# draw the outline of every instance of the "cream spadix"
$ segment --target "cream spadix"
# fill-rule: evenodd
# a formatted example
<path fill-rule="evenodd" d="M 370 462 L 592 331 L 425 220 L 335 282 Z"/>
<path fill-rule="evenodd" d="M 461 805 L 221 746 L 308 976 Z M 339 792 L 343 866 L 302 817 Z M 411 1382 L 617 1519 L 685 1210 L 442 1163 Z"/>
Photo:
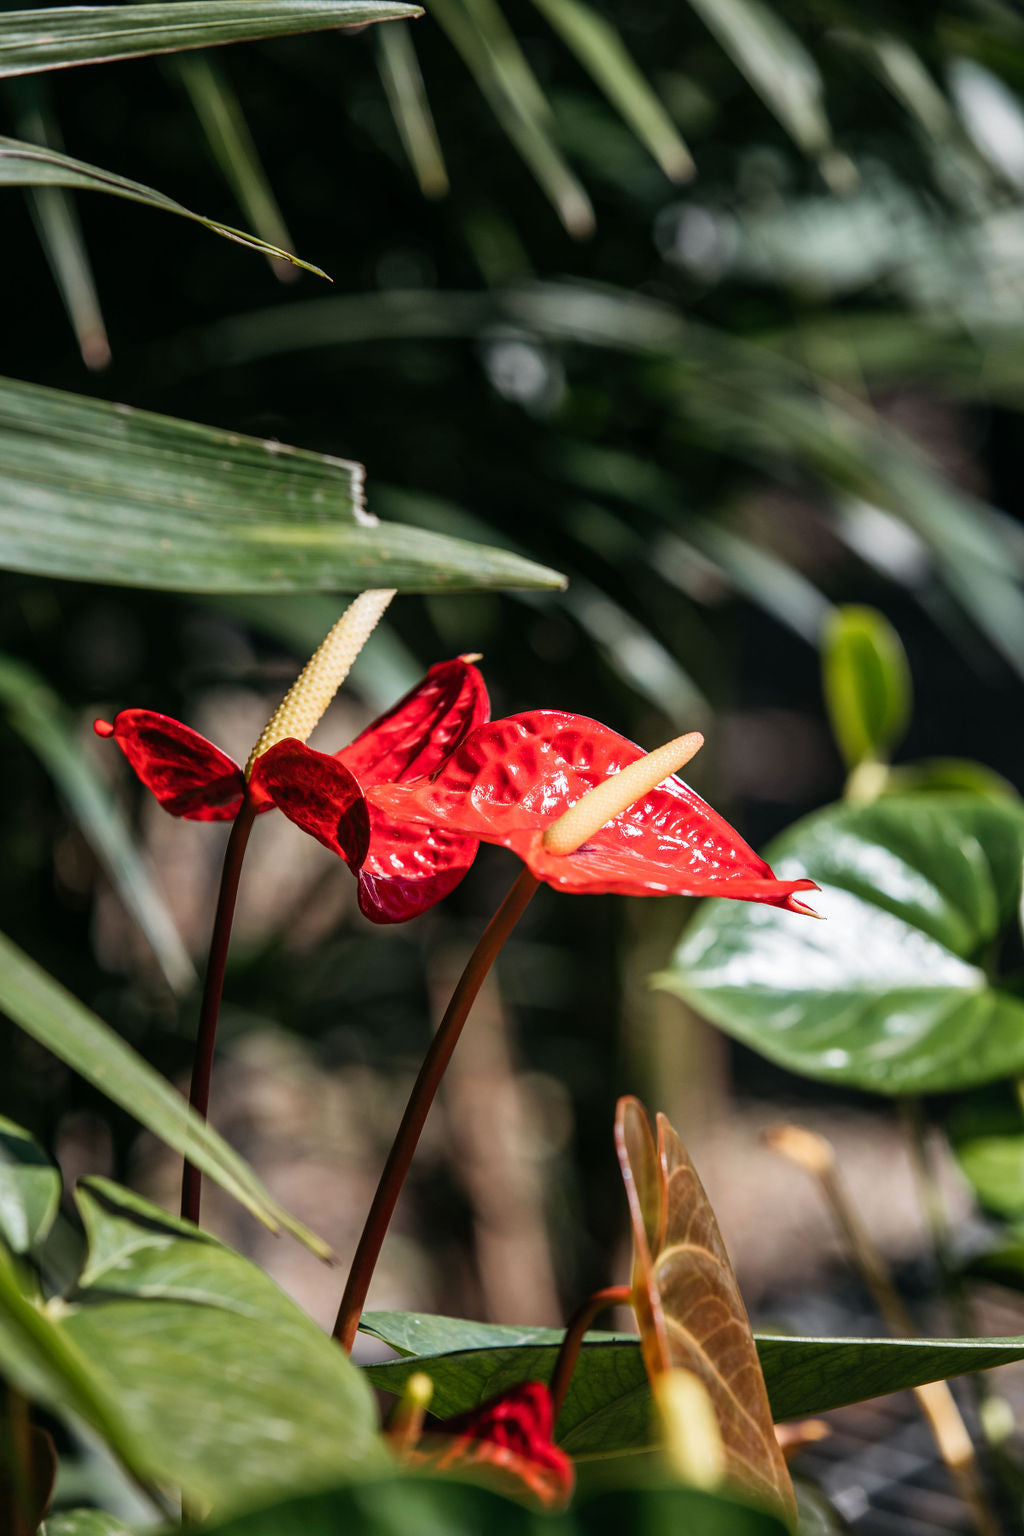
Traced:
<path fill-rule="evenodd" d="M 553 855 L 568 855 L 575 851 L 602 827 L 688 763 L 705 743 L 700 732 L 691 732 L 672 740 L 653 752 L 633 762 L 586 793 L 544 832 L 543 847 Z"/>

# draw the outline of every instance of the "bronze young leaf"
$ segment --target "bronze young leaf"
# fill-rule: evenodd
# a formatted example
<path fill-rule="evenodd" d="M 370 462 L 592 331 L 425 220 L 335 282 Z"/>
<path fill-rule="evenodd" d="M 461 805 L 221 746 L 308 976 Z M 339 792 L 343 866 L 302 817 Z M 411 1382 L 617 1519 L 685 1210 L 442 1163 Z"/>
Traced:
<path fill-rule="evenodd" d="M 645 1364 L 652 1381 L 669 1369 L 682 1368 L 695 1374 L 708 1390 L 722 1436 L 727 1482 L 759 1503 L 772 1506 L 795 1528 L 796 1512 L 792 1484 L 775 1435 L 768 1398 L 748 1317 L 711 1205 L 678 1135 L 663 1115 L 657 1117 L 658 1143 L 654 1139 L 645 1109 L 637 1099 L 628 1096 L 619 1100 L 616 1118 L 616 1145 L 630 1209 L 634 1242 L 632 1296 Z"/>

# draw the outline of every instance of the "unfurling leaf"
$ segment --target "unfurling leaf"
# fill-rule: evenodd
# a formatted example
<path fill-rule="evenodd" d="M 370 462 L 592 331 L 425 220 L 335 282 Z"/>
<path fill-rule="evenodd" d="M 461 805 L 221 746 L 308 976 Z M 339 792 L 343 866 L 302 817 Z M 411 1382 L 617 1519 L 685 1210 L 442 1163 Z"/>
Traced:
<path fill-rule="evenodd" d="M 656 1146 L 644 1107 L 633 1096 L 620 1099 L 616 1117 L 616 1145 L 630 1209 L 634 1243 L 632 1289 L 645 1364 L 652 1383 L 669 1370 L 688 1370 L 704 1384 L 714 1409 L 723 1446 L 725 1478 L 734 1488 L 781 1514 L 794 1527 L 797 1513 L 792 1486 L 775 1434 L 769 1401 L 750 1324 L 712 1208 L 683 1145 L 665 1117 L 659 1114 Z"/>

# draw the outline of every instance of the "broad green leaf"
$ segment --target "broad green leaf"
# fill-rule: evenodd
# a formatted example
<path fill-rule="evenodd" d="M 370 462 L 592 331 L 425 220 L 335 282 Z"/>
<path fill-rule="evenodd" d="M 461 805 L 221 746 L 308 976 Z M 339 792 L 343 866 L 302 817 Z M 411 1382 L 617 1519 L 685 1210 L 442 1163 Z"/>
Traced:
<path fill-rule="evenodd" d="M 662 103 L 627 50 L 618 32 L 610 22 L 582 0 L 533 0 L 538 8 L 571 49 L 669 177 L 676 182 L 687 180 L 694 172 L 693 160 Z"/>
<path fill-rule="evenodd" d="M 342 1531 L 357 1536 L 499 1536 L 608 1536 L 615 1532 L 651 1536 L 784 1536 L 785 1527 L 772 1516 L 727 1499 L 679 1487 L 630 1487 L 606 1490 L 579 1501 L 568 1513 L 557 1517 L 535 1514 L 487 1490 L 436 1478 L 404 1477 L 325 1493 L 298 1497 L 272 1507 L 204 1525 L 198 1536 L 339 1536 Z"/>
<path fill-rule="evenodd" d="M 404 22 L 397 23 L 378 29 L 376 38 L 378 64 L 393 117 L 423 195 L 433 198 L 444 196 L 449 188 L 448 175 L 410 29 Z"/>
<path fill-rule="evenodd" d="M 273 250 L 282 249 L 293 254 L 294 245 L 261 161 L 241 105 L 224 72 L 205 54 L 187 54 L 170 61 L 168 68 L 176 73 L 187 93 L 205 134 L 210 148 L 246 217 L 263 243 Z M 298 276 L 293 264 L 271 255 L 271 265 L 281 279 L 287 281 Z"/>
<path fill-rule="evenodd" d="M 1011 783 L 986 765 L 971 760 L 951 758 L 931 758 L 889 769 L 882 793 L 952 793 L 977 795 L 996 802 L 1019 801 L 1020 795 Z"/>
<path fill-rule="evenodd" d="M 293 263 L 321 277 L 328 277 L 321 269 L 297 258 L 289 251 L 194 212 L 161 193 L 113 173 L 74 159 L 46 146 L 0 137 L 0 186 L 61 187 L 104 192 L 185 217 L 226 238 L 276 259 Z M 0 29 L 4 14 L 0 13 Z M 110 7 L 118 11 L 124 7 Z"/>
<path fill-rule="evenodd" d="M 615 1125 L 616 1148 L 628 1202 L 633 1240 L 631 1301 L 640 1333 L 641 1351 L 650 1381 L 675 1368 L 693 1374 L 706 1390 L 720 1433 L 726 1485 L 779 1514 L 789 1526 L 796 1526 L 796 1507 L 792 1484 L 774 1429 L 767 1391 L 746 1309 L 712 1208 L 686 1150 L 664 1114 L 657 1117 L 657 1144 L 644 1108 L 637 1098 L 626 1096 L 618 1101 Z"/>
<path fill-rule="evenodd" d="M 10 1120 L 0 1116 L 0 1238 L 18 1255 L 28 1254 L 44 1241 L 50 1230 L 60 1202 L 61 1178 L 58 1171 L 29 1134 Z"/>
<path fill-rule="evenodd" d="M 515 555 L 398 525 L 379 524 L 364 511 L 362 465 L 294 448 L 10 380 L 0 380 L 0 566 L 42 575 L 196 592 L 360 591 L 373 586 L 426 591 L 517 586 L 549 588 L 564 585 L 562 576 Z"/>
<path fill-rule="evenodd" d="M 871 805 L 833 807 L 799 822 L 765 852 L 779 878 L 808 875 L 823 887 L 809 899 L 827 923 L 743 903 L 706 903 L 685 933 L 669 967 L 653 983 L 684 998 L 697 1011 L 749 1046 L 798 1074 L 894 1095 L 964 1089 L 1024 1070 L 1024 1003 L 992 974 L 993 949 L 1017 926 L 1024 858 L 1024 810 L 1012 802 L 951 795 L 888 796 Z"/>
<path fill-rule="evenodd" d="M 195 983 L 195 972 L 170 913 L 137 850 L 130 831 L 108 789 L 75 734 L 68 712 L 44 680 L 23 664 L 0 653 L 0 707 L 4 708 L 12 727 L 34 751 L 62 793 L 88 842 L 106 869 L 125 906 L 144 933 L 172 989 L 182 993 Z"/>
<path fill-rule="evenodd" d="M 591 235 L 595 227 L 594 213 L 586 192 L 566 162 L 553 137 L 550 108 L 516 40 L 493 0 L 432 0 L 431 16 L 440 24 L 463 59 L 507 135 L 547 195 L 567 231 L 578 239 Z"/>
<path fill-rule="evenodd" d="M 85 1269 L 60 1322 L 62 1332 L 126 1412 L 154 1475 L 222 1511 L 284 1492 L 384 1470 L 389 1460 L 377 1435 L 377 1411 L 367 1383 L 330 1338 L 255 1265 L 207 1235 L 103 1179 L 89 1179 L 79 1188 L 78 1201 L 90 1244 Z"/>
<path fill-rule="evenodd" d="M 781 18 L 780 9 L 757 0 L 689 0 L 750 83 L 800 147 L 811 154 L 820 154 L 829 147 L 830 134 L 822 103 L 823 85 L 818 67 L 797 36 Z"/>
<path fill-rule="evenodd" d="M 40 1529 L 39 1536 L 132 1536 L 129 1528 L 113 1516 L 97 1509 L 84 1508 L 61 1512 L 48 1518 Z"/>
<path fill-rule="evenodd" d="M 272 1198 L 242 1158 L 189 1107 L 182 1096 L 110 1028 L 5 937 L 0 934 L 0 1010 L 47 1049 L 216 1182 L 272 1230 L 288 1230 L 320 1257 L 329 1257 L 330 1250 Z"/>
<path fill-rule="evenodd" d="M 823 687 L 832 729 L 848 770 L 866 761 L 885 762 L 909 723 L 912 699 L 909 665 L 898 635 L 881 613 L 866 607 L 848 606 L 835 609 L 825 629 L 822 650 Z"/>
<path fill-rule="evenodd" d="M 969 1096 L 956 1105 L 947 1124 L 949 1139 L 961 1169 L 984 1208 L 1010 1221 L 1021 1221 L 1024 1216 L 1024 1112 L 1007 1087 Z"/>
<path fill-rule="evenodd" d="M 0 12 L 0 77 L 283 35 L 345 27 L 422 14 L 419 7 L 386 0 L 171 0 L 165 4 L 87 5 Z"/>
<path fill-rule="evenodd" d="M 73 197 L 61 186 L 32 186 L 27 193 L 37 233 L 74 330 L 85 367 L 99 371 L 111 361 L 110 345 Z M 15 124 L 18 137 L 60 152 L 64 151 L 59 125 L 50 97 L 49 83 L 38 77 L 28 77 L 8 84 L 15 109 Z"/>
<path fill-rule="evenodd" d="M 1024 1337 L 980 1339 L 827 1339 L 754 1334 L 775 1421 L 796 1419 L 895 1391 L 1024 1359 Z M 434 1381 L 433 1407 L 441 1417 L 466 1411 L 503 1388 L 528 1379 L 549 1380 L 561 1338 L 559 1331 L 480 1324 L 422 1314 L 367 1313 L 360 1328 L 400 1352 L 406 1358 L 365 1367 L 373 1384 L 396 1394 L 410 1374 L 424 1370 Z M 557 1439 L 566 1451 L 583 1458 L 648 1449 L 653 1445 L 650 1396 L 638 1339 L 594 1332 L 587 1336 L 557 1429 Z"/>

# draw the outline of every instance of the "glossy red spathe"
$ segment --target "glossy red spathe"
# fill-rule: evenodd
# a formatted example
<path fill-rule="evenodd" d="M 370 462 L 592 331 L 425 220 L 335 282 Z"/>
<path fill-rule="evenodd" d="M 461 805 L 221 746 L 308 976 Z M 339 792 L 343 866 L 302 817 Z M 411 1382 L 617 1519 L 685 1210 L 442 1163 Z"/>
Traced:
<path fill-rule="evenodd" d="M 464 1476 L 553 1512 L 566 1508 L 576 1480 L 571 1460 L 553 1441 L 553 1411 L 549 1388 L 537 1380 L 508 1389 L 471 1411 L 428 1427 L 408 1459 L 435 1472 Z"/>
<path fill-rule="evenodd" d="M 644 754 L 639 747 L 593 719 L 556 711 L 540 710 L 485 724 L 471 732 L 430 781 L 376 786 L 367 792 L 373 810 L 506 846 L 518 854 L 537 878 L 559 889 L 579 893 L 612 892 L 629 895 L 725 896 L 807 911 L 793 893 L 816 888 L 811 880 L 780 881 L 726 821 L 679 779 L 671 777 L 619 814 L 570 855 L 553 855 L 542 842 L 547 828 L 588 791 Z"/>
<path fill-rule="evenodd" d="M 291 738 L 278 743 L 259 758 L 247 787 L 259 812 L 276 807 L 344 860 L 358 876 L 360 909 L 374 922 L 403 922 L 428 909 L 459 883 L 475 856 L 478 841 L 470 836 L 398 820 L 370 808 L 364 797 L 364 787 L 434 773 L 470 730 L 488 718 L 489 704 L 483 678 L 472 662 L 461 657 L 432 667 L 421 682 L 335 755 L 320 753 Z M 170 814 L 204 822 L 235 819 L 247 790 L 242 767 L 203 736 L 170 717 L 146 710 L 124 710 L 111 722 L 97 721 L 94 728 L 101 736 L 113 736 L 139 777 Z"/>

